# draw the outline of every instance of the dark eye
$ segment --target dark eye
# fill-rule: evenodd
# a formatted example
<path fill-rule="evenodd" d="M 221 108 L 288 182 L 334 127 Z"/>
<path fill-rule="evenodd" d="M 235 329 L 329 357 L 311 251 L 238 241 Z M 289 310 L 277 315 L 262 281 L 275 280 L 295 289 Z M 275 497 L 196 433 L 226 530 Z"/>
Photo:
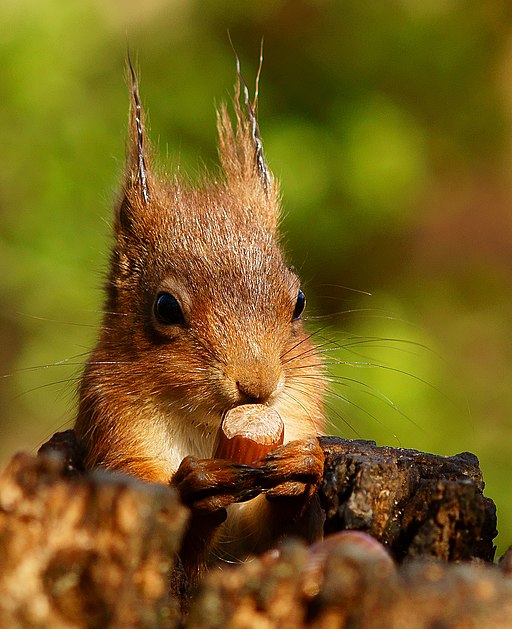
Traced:
<path fill-rule="evenodd" d="M 154 308 L 155 317 L 159 322 L 166 325 L 177 325 L 182 324 L 185 322 L 182 310 L 178 301 L 174 296 L 166 292 L 158 293 L 155 303 Z"/>
<path fill-rule="evenodd" d="M 293 320 L 298 320 L 301 316 L 305 308 L 306 303 L 306 299 L 303 290 L 299 289 L 296 303 L 293 314 Z"/>

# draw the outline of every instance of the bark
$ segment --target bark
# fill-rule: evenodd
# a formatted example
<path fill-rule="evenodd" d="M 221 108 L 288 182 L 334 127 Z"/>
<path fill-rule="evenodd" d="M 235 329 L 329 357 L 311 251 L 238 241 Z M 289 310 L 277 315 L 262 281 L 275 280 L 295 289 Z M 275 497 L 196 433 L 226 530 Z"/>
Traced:
<path fill-rule="evenodd" d="M 219 629 L 226 627 L 233 629 L 263 628 L 298 629 L 309 627 L 316 629 L 373 629 L 410 627 L 416 629 L 439 627 L 446 629 L 490 629 L 512 627 L 512 579 L 493 564 L 455 563 L 413 560 L 391 570 L 374 550 L 362 551 L 359 544 L 338 540 L 338 548 L 332 548 L 320 567 L 315 565 L 315 576 L 311 574 L 312 561 L 311 552 L 298 542 L 285 544 L 279 556 L 267 555 L 241 567 L 220 570 L 210 573 L 194 603 L 186 628 Z"/>
<path fill-rule="evenodd" d="M 497 534 L 495 504 L 483 495 L 484 484 L 477 457 L 470 453 L 464 453 L 449 457 L 443 457 L 412 450 L 376 446 L 373 442 L 343 440 L 335 437 L 321 438 L 321 444 L 326 454 L 324 481 L 320 494 L 322 504 L 326 512 L 325 533 L 347 529 L 355 529 L 365 531 L 384 543 L 398 560 L 416 557 L 433 557 L 450 561 L 476 559 L 492 561 L 495 551 L 493 540 Z"/>
<path fill-rule="evenodd" d="M 484 485 L 476 457 L 468 453 L 447 457 L 330 437 L 319 439 L 326 456 L 324 480 L 318 495 L 325 513 L 325 541 L 307 547 L 303 542 L 288 540 L 279 548 L 240 566 L 212 567 L 199 591 L 193 595 L 188 616 L 181 613 L 181 606 L 189 594 L 177 554 L 187 527 L 188 512 L 172 488 L 142 483 L 131 478 L 106 471 L 84 471 L 84 449 L 71 430 L 54 436 L 40 451 L 40 457 L 16 454 L 0 477 L 0 627 L 72 628 L 143 627 L 323 628 L 432 627 L 512 627 L 512 550 L 497 565 L 493 564 L 496 517 L 494 503 L 483 495 Z"/>
<path fill-rule="evenodd" d="M 167 487 L 147 485 L 119 475 L 96 471 L 84 476 L 75 475 L 60 457 L 35 457 L 20 453 L 14 457 L 0 478 L 0 627 L 30 628 L 172 627 L 177 625 L 179 614 L 176 600 L 169 597 L 169 578 L 187 519 L 186 509 L 181 506 L 174 491 Z"/>

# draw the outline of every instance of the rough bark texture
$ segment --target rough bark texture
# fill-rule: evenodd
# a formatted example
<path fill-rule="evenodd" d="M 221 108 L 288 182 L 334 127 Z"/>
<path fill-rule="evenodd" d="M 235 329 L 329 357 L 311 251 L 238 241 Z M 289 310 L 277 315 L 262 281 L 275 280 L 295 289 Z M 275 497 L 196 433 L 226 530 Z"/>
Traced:
<path fill-rule="evenodd" d="M 358 545 L 340 543 L 337 549 L 331 549 L 314 588 L 309 578 L 311 555 L 301 543 L 287 543 L 278 558 L 268 555 L 242 567 L 219 570 L 210 574 L 194 603 L 186 626 L 190 628 L 219 629 L 226 627 L 233 629 L 258 628 L 300 629 L 304 627 L 319 629 L 341 628 L 354 629 L 412 628 L 417 629 L 449 628 L 466 629 L 504 629 L 512 626 L 512 581 L 497 566 L 414 561 L 394 570 L 384 569 L 380 557 L 373 557 L 371 552 L 363 553 Z"/>
<path fill-rule="evenodd" d="M 73 477 L 63 459 L 55 457 L 34 457 L 20 453 L 14 457 L 0 478 L 0 627 L 74 628 L 111 627 L 171 627 L 177 624 L 178 610 L 168 597 L 169 576 L 187 519 L 187 512 L 180 504 L 174 491 L 165 487 L 144 485 L 132 479 L 104 472 L 94 472 L 82 477 Z"/>
<path fill-rule="evenodd" d="M 469 453 L 462 453 L 448 458 L 411 450 L 376 446 L 374 442 L 345 440 L 334 437 L 321 438 L 321 444 L 326 454 L 324 482 L 320 495 L 326 514 L 325 533 L 346 529 L 363 530 L 384 543 L 398 560 L 416 557 L 433 557 L 450 561 L 474 559 L 493 560 L 495 549 L 492 541 L 497 534 L 495 504 L 483 495 L 484 484 L 477 457 Z"/>
<path fill-rule="evenodd" d="M 40 458 L 17 454 L 0 477 L 0 627 L 104 628 L 109 627 L 255 627 L 379 628 L 384 627 L 512 627 L 512 550 L 496 565 L 492 565 L 496 520 L 493 502 L 483 496 L 484 485 L 476 457 L 470 454 L 442 457 L 409 450 L 379 447 L 371 442 L 349 441 L 331 437 L 320 439 L 326 455 L 324 482 L 319 494 L 326 513 L 326 540 L 309 548 L 294 540 L 244 565 L 213 568 L 194 597 L 187 618 L 180 614 L 184 585 L 176 558 L 188 515 L 171 488 L 140 483 L 132 479 L 104 471 L 85 472 L 82 465 L 83 449 L 71 430 L 54 436 L 40 451 Z"/>

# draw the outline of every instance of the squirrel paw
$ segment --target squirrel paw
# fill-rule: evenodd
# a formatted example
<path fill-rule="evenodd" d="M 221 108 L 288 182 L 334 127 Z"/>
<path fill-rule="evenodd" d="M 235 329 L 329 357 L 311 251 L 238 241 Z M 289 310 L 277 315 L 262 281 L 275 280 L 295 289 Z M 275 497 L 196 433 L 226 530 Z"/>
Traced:
<path fill-rule="evenodd" d="M 257 467 L 241 464 L 234 464 L 228 461 L 219 459 L 199 459 L 188 455 L 181 463 L 172 480 L 172 484 L 176 487 L 180 494 L 182 501 L 196 512 L 211 513 L 225 508 L 233 503 L 247 501 L 261 493 L 264 471 Z"/>
<path fill-rule="evenodd" d="M 196 512 L 211 513 L 225 508 L 231 504 L 248 501 L 263 492 L 270 498 L 302 496 L 308 501 L 318 488 L 323 478 L 324 454 L 316 438 L 301 439 L 278 447 L 254 465 L 237 464 L 221 459 L 200 459 L 188 456 L 183 460 L 172 480 L 172 484 L 177 488 L 184 503 Z"/>
<path fill-rule="evenodd" d="M 293 441 L 278 447 L 259 462 L 260 467 L 264 472 L 264 482 L 267 488 L 266 493 L 267 497 L 304 496 L 312 496 L 318 488 L 323 478 L 324 466 L 324 454 L 319 444 L 318 439 L 313 437 L 308 439 Z"/>

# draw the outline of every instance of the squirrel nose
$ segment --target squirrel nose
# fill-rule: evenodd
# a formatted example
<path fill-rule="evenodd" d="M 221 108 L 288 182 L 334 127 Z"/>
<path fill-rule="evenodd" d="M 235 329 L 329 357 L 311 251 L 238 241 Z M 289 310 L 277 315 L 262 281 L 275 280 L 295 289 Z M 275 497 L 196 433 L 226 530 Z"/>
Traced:
<path fill-rule="evenodd" d="M 266 402 L 278 388 L 280 381 L 280 373 L 275 370 L 270 369 L 268 365 L 263 365 L 253 365 L 242 374 L 239 374 L 240 377 L 236 380 L 236 385 L 239 392 L 245 402 L 262 403 Z"/>
<path fill-rule="evenodd" d="M 239 382 L 238 380 L 236 384 L 239 392 L 244 398 L 244 402 L 248 402 L 259 403 L 267 401 L 270 396 L 272 392 L 263 389 L 258 383 L 252 382 Z"/>

